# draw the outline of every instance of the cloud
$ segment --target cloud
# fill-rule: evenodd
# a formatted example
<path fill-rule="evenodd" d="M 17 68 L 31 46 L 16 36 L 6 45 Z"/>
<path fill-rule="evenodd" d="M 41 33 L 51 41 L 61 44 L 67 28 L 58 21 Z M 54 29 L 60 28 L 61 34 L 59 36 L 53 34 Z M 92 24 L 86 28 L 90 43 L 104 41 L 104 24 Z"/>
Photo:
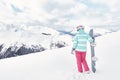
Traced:
<path fill-rule="evenodd" d="M 120 7 L 120 3 L 119 0 L 108 0 L 110 1 L 106 0 L 91 0 L 93 3 L 98 4 L 104 4 L 108 9 L 109 10 L 107 14 L 108 16 L 107 17 L 111 16 L 112 19 L 114 19 L 118 17 L 120 17 L 119 13 L 120 15 L 120 9 L 119 11 Z"/>
<path fill-rule="evenodd" d="M 119 1 L 120 0 L 108 0 L 110 1 L 106 0 L 90 0 L 94 3 L 99 3 L 104 4 L 110 7 L 114 7 L 116 4 L 120 4 Z"/>
<path fill-rule="evenodd" d="M 15 12 L 21 12 L 23 11 L 16 6 L 12 5 L 11 6 Z"/>
<path fill-rule="evenodd" d="M 2 13 L 0 13 L 0 15 L 3 15 L 1 19 L 3 20 L 3 19 L 7 21 L 7 20 L 13 22 L 15 21 L 13 20 L 18 21 L 23 21 L 26 20 L 24 21 L 28 20 L 33 19 L 31 20 L 38 19 L 43 19 L 43 20 L 40 21 L 44 21 L 44 16 L 43 18 L 44 15 L 45 17 L 44 13 L 45 15 L 44 9 L 43 11 L 42 7 L 44 4 L 46 0 L 30 0 L 32 1 L 26 0 L 3 0 L 1 1 L 5 4 L 3 5 L 4 4 L 0 4 L 0 11 L 1 9 Z M 21 13 L 17 13 L 19 12 L 17 11 L 18 9 L 22 11 Z M 14 9 L 13 7 L 14 5 Z M 17 10 L 15 10 L 16 8 Z"/>
<path fill-rule="evenodd" d="M 65 1 L 61 0 L 52 0 L 52 1 L 57 3 L 63 6 L 68 5 L 74 4 L 76 2 L 73 0 L 63 0 Z"/>
<path fill-rule="evenodd" d="M 120 21 L 120 13 L 119 8 L 120 10 L 120 4 L 118 0 L 82 0 L 46 0 L 0 0 L 3 2 L 1 3 L 0 4 L 0 11 L 1 9 L 0 16 L 0 20 L 7 22 L 7 20 L 11 22 L 17 21 L 20 22 L 36 21 L 36 20 L 44 24 L 49 27 L 49 26 L 54 27 L 58 27 L 60 28 L 62 26 L 68 28 L 66 27 L 71 27 L 71 28 L 75 26 L 80 24 L 87 25 L 92 25 L 107 24 L 111 22 L 117 22 L 117 24 L 119 19 Z M 14 7 L 10 6 L 13 5 Z M 18 12 L 21 11 L 23 12 Z"/>
<path fill-rule="evenodd" d="M 86 11 L 87 7 L 88 9 L 87 5 L 86 5 L 82 3 L 76 3 L 75 6 L 71 7 L 69 13 L 72 13 L 76 15 L 77 14 L 83 12 L 81 11 Z"/>

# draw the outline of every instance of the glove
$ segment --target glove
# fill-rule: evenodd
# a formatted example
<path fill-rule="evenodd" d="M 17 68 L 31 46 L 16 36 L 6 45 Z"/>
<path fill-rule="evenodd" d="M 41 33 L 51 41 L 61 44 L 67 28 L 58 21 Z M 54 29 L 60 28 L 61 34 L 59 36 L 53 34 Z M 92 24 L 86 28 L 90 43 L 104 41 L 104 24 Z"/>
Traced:
<path fill-rule="evenodd" d="M 72 48 L 71 54 L 74 54 L 75 50 L 75 48 Z"/>

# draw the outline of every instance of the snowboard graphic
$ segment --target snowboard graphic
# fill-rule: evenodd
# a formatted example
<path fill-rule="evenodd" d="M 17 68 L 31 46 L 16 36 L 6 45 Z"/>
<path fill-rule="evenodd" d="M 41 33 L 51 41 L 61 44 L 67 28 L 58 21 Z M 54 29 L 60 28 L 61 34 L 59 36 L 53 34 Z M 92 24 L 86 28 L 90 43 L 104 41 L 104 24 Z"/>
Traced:
<path fill-rule="evenodd" d="M 95 68 L 96 64 L 95 62 L 97 61 L 93 60 L 93 57 L 95 57 L 95 53 L 94 46 L 90 46 L 91 48 L 91 68 L 94 74 L 96 71 L 96 66 Z M 90 29 L 89 33 L 90 37 L 92 37 L 94 42 L 95 42 L 95 38 L 94 34 L 93 29 Z"/>

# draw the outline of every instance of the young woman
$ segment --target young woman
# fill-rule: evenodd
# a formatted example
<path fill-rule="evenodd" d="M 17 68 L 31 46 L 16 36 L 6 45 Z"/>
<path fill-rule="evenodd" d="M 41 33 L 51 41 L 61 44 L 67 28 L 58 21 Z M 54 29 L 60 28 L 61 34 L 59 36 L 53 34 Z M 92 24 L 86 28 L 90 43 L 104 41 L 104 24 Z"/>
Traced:
<path fill-rule="evenodd" d="M 87 41 L 91 42 L 90 43 L 90 44 L 94 44 L 93 41 L 93 39 L 88 35 L 90 34 L 87 34 L 84 30 L 84 26 L 80 25 L 78 26 L 77 27 L 77 32 L 73 40 L 73 43 L 72 54 L 75 50 L 75 53 L 77 64 L 78 70 L 81 74 L 84 70 L 86 74 L 87 73 L 91 73 L 90 72 L 86 59 L 87 45 Z"/>

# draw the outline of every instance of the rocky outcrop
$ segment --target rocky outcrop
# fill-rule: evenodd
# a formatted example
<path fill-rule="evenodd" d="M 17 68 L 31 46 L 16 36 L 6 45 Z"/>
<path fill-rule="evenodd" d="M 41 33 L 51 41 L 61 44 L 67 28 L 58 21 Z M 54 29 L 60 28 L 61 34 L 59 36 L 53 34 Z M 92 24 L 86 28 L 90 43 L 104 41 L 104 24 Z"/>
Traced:
<path fill-rule="evenodd" d="M 37 45 L 32 45 L 28 46 L 24 44 L 18 45 L 20 46 L 16 45 L 12 46 L 12 45 L 8 47 L 7 47 L 3 44 L 1 44 L 0 47 L 0 59 L 6 58 L 13 57 L 21 55 L 30 54 L 31 53 L 40 52 L 46 50 L 46 49 L 39 44 Z"/>

